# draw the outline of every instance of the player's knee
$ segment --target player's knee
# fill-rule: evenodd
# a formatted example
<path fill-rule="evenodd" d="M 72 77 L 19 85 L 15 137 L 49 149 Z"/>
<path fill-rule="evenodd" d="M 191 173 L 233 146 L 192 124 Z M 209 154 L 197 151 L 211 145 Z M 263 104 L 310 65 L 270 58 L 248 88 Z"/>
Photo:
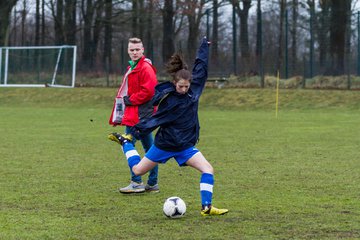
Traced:
<path fill-rule="evenodd" d="M 135 165 L 132 169 L 133 172 L 136 176 L 140 176 L 141 174 L 141 172 L 140 172 L 138 167 Z"/>
<path fill-rule="evenodd" d="M 214 174 L 214 170 L 212 166 L 210 164 L 209 167 L 208 165 L 204 171 L 202 172 L 207 173 L 214 175 L 212 174 Z"/>
<path fill-rule="evenodd" d="M 139 176 L 145 174 L 141 171 L 142 170 L 138 168 L 136 164 L 132 169 L 132 170 L 134 174 L 134 175 Z"/>

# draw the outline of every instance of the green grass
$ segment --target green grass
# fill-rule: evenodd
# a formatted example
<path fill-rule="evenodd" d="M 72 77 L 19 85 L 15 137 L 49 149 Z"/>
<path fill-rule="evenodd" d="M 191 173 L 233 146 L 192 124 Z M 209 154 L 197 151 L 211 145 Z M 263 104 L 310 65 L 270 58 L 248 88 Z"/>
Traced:
<path fill-rule="evenodd" d="M 160 167 L 159 173 L 161 192 L 157 194 L 145 194 L 134 196 L 121 195 L 116 189 L 129 183 L 129 170 L 118 145 L 106 139 L 107 133 L 116 130 L 107 123 L 116 89 L 98 88 L 54 89 L 33 89 L 9 88 L 0 90 L 0 239 L 360 239 L 360 174 L 360 129 L 359 92 L 348 91 L 281 90 L 278 118 L 275 118 L 275 91 L 254 89 L 206 89 L 202 98 L 200 111 L 201 135 L 198 147 L 215 168 L 214 206 L 229 208 L 230 212 L 226 216 L 204 218 L 199 215 L 199 173 L 189 168 L 180 168 L 172 161 Z M 162 205 L 165 198 L 177 195 L 186 201 L 188 209 L 184 218 L 169 221 L 162 213 Z"/>

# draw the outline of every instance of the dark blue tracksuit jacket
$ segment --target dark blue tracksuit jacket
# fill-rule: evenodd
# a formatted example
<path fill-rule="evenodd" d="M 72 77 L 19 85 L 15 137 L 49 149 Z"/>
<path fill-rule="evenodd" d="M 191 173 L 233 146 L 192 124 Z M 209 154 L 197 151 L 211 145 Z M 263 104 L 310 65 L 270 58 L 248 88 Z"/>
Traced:
<path fill-rule="evenodd" d="M 192 80 L 188 94 L 180 94 L 176 92 L 176 88 L 172 82 L 167 82 L 157 85 L 155 89 L 156 91 L 155 95 L 152 100 L 154 105 L 158 105 L 158 111 L 151 117 L 143 120 L 133 127 L 132 132 L 135 137 L 138 138 L 151 132 L 159 127 L 159 128 L 156 134 L 154 144 L 160 149 L 168 151 L 180 151 L 193 146 L 197 143 L 199 136 L 199 129 L 198 110 L 199 98 L 204 88 L 207 77 L 209 46 L 206 38 L 204 38 L 197 52 L 197 54 L 192 72 Z"/>

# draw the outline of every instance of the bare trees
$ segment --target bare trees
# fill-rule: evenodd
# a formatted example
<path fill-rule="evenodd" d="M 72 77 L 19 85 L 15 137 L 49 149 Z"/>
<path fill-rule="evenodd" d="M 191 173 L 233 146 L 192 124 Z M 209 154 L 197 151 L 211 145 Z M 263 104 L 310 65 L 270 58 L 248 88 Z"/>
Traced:
<path fill-rule="evenodd" d="M 217 66 L 219 62 L 218 56 L 219 52 L 218 53 L 219 48 L 218 43 L 219 45 L 219 30 L 218 32 L 219 24 L 219 1 L 217 0 L 213 0 L 212 4 L 213 6 L 213 13 L 212 30 L 212 34 L 211 39 L 212 43 L 211 48 L 211 57 L 213 65 Z"/>
<path fill-rule="evenodd" d="M 350 39 L 356 36 L 351 28 L 351 0 L 338 1 L 332 0 L 274 0 L 270 1 L 258 0 L 123 0 L 117 1 L 103 0 L 14 0 L 10 1 L 0 1 L 0 40 L 2 45 L 6 45 L 10 33 L 10 44 L 19 45 L 49 45 L 74 44 L 78 45 L 79 63 L 79 70 L 111 70 L 118 67 L 119 62 L 124 63 L 127 56 L 124 48 L 126 40 L 133 35 L 143 38 L 147 56 L 153 59 L 156 66 L 161 68 L 163 64 L 177 49 L 186 50 L 185 56 L 192 60 L 199 38 L 208 34 L 212 43 L 210 69 L 228 74 L 232 72 L 232 65 L 236 64 L 239 74 L 252 72 L 263 74 L 273 74 L 279 69 L 281 73 L 287 68 L 293 74 L 302 74 L 313 67 L 317 74 L 343 74 L 346 69 L 344 58 L 353 57 L 355 51 L 349 51 L 357 42 Z M 231 7 L 234 7 L 236 34 L 232 39 L 232 24 Z M 6 31 L 12 15 L 11 31 Z M 12 10 L 17 2 L 16 9 Z"/>
<path fill-rule="evenodd" d="M 277 70 L 282 69 L 283 57 L 284 41 L 283 43 L 284 37 L 284 18 L 286 9 L 286 5 L 287 1 L 285 0 L 279 0 L 280 17 L 279 23 L 279 27 L 278 44 L 278 51 L 277 66 Z M 285 46 L 286 49 L 289 46 Z"/>
<path fill-rule="evenodd" d="M 344 1 L 331 0 L 331 9 L 330 22 L 331 26 L 330 31 L 330 49 L 331 69 L 333 69 L 332 73 L 336 75 L 342 74 L 344 73 L 345 41 L 347 25 L 347 16 L 350 12 L 351 0 L 342 0 Z"/>
<path fill-rule="evenodd" d="M 174 18 L 175 14 L 174 3 L 172 0 L 164 0 L 164 5 L 162 9 L 161 8 L 163 23 L 163 52 L 162 57 L 164 62 L 165 61 L 171 57 L 175 50 L 175 22 Z"/>
<path fill-rule="evenodd" d="M 290 31 L 291 39 L 291 66 L 295 69 L 296 69 L 298 57 L 297 56 L 297 49 L 298 49 L 297 45 L 298 31 L 297 32 L 298 27 L 299 5 L 299 1 L 297 0 L 293 0 L 291 1 L 292 7 L 292 22 Z M 298 74 L 295 70 L 294 72 L 297 74 Z"/>
<path fill-rule="evenodd" d="M 350 43 L 345 42 L 350 39 L 349 33 L 351 14 L 351 0 L 338 1 L 334 0 L 323 0 L 318 2 L 319 10 L 321 11 L 315 12 L 316 4 L 315 0 L 308 0 L 307 3 L 309 7 L 311 26 L 315 31 L 310 33 L 310 38 L 315 39 L 312 44 L 318 43 L 318 50 L 317 59 L 312 59 L 318 62 L 319 66 L 319 71 L 323 74 L 330 74 L 335 75 L 344 74 L 345 68 L 345 53 L 346 48 Z"/>
<path fill-rule="evenodd" d="M 112 50 L 111 52 L 112 46 L 112 10 L 113 12 L 112 4 L 112 0 L 105 0 L 105 7 L 104 30 L 104 38 L 103 63 L 105 66 L 105 68 L 109 68 L 108 71 L 111 71 L 112 55 Z"/>
<path fill-rule="evenodd" d="M 64 20 L 63 27 L 65 35 L 65 43 L 71 45 L 75 45 L 76 43 L 76 34 L 77 30 L 76 19 L 76 11 L 77 1 L 75 0 L 65 0 L 65 9 L 64 14 L 65 18 Z"/>
<path fill-rule="evenodd" d="M 244 0 L 238 1 L 236 0 L 232 2 L 234 4 L 236 12 L 240 19 L 240 50 L 243 61 L 243 63 L 245 63 L 249 61 L 250 54 L 249 43 L 248 21 L 249 19 L 249 11 L 252 5 L 251 4 L 251 0 Z M 241 5 L 239 4 L 242 3 Z"/>
<path fill-rule="evenodd" d="M 10 18 L 11 12 L 14 6 L 16 5 L 17 1 L 18 0 L 10 0 L 6 1 L 0 1 L 0 45 L 8 45 L 9 28 L 10 22 Z"/>
<path fill-rule="evenodd" d="M 194 48 L 195 50 L 197 47 L 197 40 L 199 36 L 200 26 L 200 25 L 202 18 L 205 14 L 204 6 L 205 6 L 206 1 L 204 0 L 186 0 L 184 1 L 183 14 L 187 17 L 188 23 L 188 32 L 187 51 L 187 55 L 189 59 L 193 59 L 195 54 Z"/>

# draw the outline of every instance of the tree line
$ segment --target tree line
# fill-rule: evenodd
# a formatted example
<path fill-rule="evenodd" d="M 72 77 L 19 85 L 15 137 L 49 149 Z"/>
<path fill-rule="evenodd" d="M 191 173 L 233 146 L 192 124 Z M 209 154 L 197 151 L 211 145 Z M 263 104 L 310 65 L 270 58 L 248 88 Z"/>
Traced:
<path fill-rule="evenodd" d="M 357 59 L 357 51 L 353 51 L 358 45 L 357 39 L 358 29 L 356 0 L 193 0 L 30 0 L 9 0 L 0 2 L 0 45 L 5 46 L 78 45 L 78 71 L 122 71 L 127 60 L 127 38 L 136 36 L 143 39 L 147 57 L 151 58 L 159 70 L 175 51 L 181 51 L 191 64 L 200 38 L 207 35 L 211 42 L 211 73 L 219 75 L 235 74 L 239 75 L 256 74 L 273 74 L 279 69 L 285 77 L 301 74 L 306 70 L 316 68 L 316 74 L 340 75 L 347 71 L 347 59 Z"/>

